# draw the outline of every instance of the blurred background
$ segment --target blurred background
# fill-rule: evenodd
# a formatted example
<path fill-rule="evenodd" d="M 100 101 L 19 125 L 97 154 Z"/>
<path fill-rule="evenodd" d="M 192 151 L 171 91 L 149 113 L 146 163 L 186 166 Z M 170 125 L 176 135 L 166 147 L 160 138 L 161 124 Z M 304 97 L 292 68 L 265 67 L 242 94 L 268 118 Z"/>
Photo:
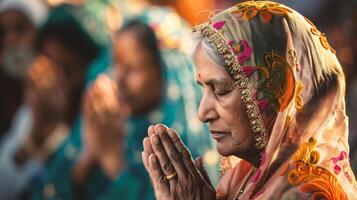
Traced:
<path fill-rule="evenodd" d="M 195 84 L 192 61 L 187 54 L 191 27 L 205 21 L 215 13 L 241 2 L 231 0 L 27 0 L 0 0 L 0 199 L 154 199 L 149 180 L 141 162 L 142 141 L 150 124 L 162 122 L 176 129 L 195 157 L 201 154 L 214 184 L 219 178 L 219 157 L 215 151 L 214 145 L 207 133 L 207 127 L 199 122 L 195 113 L 200 97 L 200 91 Z M 353 170 L 357 170 L 357 0 L 282 0 L 276 1 L 289 6 L 310 19 L 327 37 L 330 44 L 335 50 L 346 76 L 346 107 L 350 122 L 349 127 L 350 157 Z"/>

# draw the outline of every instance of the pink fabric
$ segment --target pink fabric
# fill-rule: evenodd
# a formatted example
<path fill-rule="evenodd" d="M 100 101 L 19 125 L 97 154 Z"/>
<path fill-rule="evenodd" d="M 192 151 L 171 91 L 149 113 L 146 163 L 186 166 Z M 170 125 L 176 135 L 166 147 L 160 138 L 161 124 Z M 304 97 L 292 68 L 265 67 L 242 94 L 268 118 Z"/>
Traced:
<path fill-rule="evenodd" d="M 242 40 L 238 43 L 243 47 L 243 52 L 242 52 L 238 54 L 238 58 L 239 64 L 242 64 L 249 59 L 253 52 L 253 49 L 251 48 L 246 40 Z"/>
<path fill-rule="evenodd" d="M 243 73 L 244 72 L 247 77 L 249 77 L 258 69 L 256 67 L 252 66 L 245 66 L 243 67 L 242 68 Z"/>
<path fill-rule="evenodd" d="M 225 25 L 225 21 L 220 21 L 215 23 L 214 22 L 213 27 L 218 30 L 223 29 L 221 28 Z"/>

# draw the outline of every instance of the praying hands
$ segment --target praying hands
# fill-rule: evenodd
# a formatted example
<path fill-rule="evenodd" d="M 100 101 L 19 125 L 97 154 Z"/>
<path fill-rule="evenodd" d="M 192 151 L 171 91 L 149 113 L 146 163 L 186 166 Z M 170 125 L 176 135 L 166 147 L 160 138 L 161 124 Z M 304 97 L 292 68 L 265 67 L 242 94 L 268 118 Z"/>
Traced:
<path fill-rule="evenodd" d="M 216 199 L 216 193 L 204 168 L 203 167 L 201 158 L 196 159 L 196 161 L 193 161 L 191 154 L 178 135 L 174 130 L 163 125 L 153 125 L 148 128 L 148 137 L 143 140 L 144 150 L 142 153 L 142 157 L 145 167 L 149 174 L 155 191 L 156 199 L 161 200 L 173 199 L 192 200 L 197 200 L 206 199 L 204 200 Z"/>

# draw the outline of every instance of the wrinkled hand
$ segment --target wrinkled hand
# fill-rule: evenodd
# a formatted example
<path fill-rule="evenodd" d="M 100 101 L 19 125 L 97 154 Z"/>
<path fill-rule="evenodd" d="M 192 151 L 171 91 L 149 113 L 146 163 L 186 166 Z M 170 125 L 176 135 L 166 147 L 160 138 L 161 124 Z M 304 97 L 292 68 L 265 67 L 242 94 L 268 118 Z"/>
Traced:
<path fill-rule="evenodd" d="M 87 153 L 98 156 L 109 148 L 115 147 L 115 151 L 120 146 L 124 136 L 123 132 L 123 121 L 127 114 L 126 107 L 122 103 L 118 101 L 118 90 L 114 82 L 106 75 L 100 75 L 90 88 L 87 91 L 84 100 L 83 112 L 84 116 L 84 140 Z"/>
<path fill-rule="evenodd" d="M 144 150 L 142 153 L 142 157 L 145 167 L 149 174 L 155 191 L 156 199 L 161 200 L 177 199 L 184 200 L 210 200 L 216 199 L 216 193 L 202 164 L 202 160 L 199 158 L 194 162 L 189 151 L 175 131 L 162 125 L 151 125 L 148 130 L 148 137 L 143 140 Z"/>

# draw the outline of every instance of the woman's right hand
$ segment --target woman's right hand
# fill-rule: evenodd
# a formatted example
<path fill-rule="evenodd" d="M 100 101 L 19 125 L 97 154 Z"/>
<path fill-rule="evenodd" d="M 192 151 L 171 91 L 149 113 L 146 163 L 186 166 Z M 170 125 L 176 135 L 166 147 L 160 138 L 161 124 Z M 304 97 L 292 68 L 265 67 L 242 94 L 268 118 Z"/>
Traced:
<path fill-rule="evenodd" d="M 148 133 L 149 137 L 146 137 L 143 142 L 144 150 L 142 153 L 142 157 L 145 167 L 149 174 L 155 191 L 156 199 L 161 200 L 216 200 L 216 193 L 202 164 L 202 160 L 199 158 L 194 162 L 189 151 L 175 131 L 163 125 L 157 125 L 155 126 L 149 126 Z"/>

